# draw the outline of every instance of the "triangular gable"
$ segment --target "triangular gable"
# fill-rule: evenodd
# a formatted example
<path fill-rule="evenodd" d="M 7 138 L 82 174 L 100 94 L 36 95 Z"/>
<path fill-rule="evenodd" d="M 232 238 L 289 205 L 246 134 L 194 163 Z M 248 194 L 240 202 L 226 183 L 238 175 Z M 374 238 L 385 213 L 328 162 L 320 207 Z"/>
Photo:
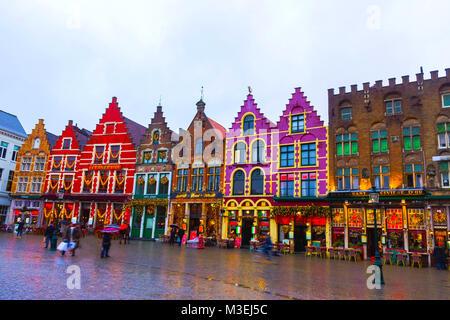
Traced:
<path fill-rule="evenodd" d="M 252 94 L 248 94 L 246 100 L 244 100 L 244 105 L 242 105 L 240 110 L 228 134 L 229 137 L 234 137 L 242 135 L 242 125 L 243 117 L 251 113 L 255 116 L 256 123 L 255 124 L 255 128 L 258 130 L 265 130 L 269 131 L 274 125 L 261 111 L 256 104 Z"/>
<path fill-rule="evenodd" d="M 317 112 L 307 99 L 307 98 L 301 90 L 301 88 L 296 88 L 293 94 L 281 116 L 279 121 L 277 123 L 277 128 L 281 131 L 289 129 L 289 120 L 290 115 L 295 114 L 305 113 L 305 128 L 313 128 L 320 127 L 324 126 L 324 122 L 320 119 L 320 115 L 317 114 Z"/>

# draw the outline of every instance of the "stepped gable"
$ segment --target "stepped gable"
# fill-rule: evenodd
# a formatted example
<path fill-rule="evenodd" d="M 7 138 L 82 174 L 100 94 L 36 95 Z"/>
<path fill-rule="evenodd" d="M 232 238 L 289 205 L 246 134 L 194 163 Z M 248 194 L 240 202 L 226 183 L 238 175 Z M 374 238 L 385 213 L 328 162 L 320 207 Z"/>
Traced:
<path fill-rule="evenodd" d="M 244 100 L 244 105 L 242 105 L 240 110 L 232 125 L 231 130 L 234 132 L 230 132 L 230 136 L 241 136 L 242 124 L 243 118 L 246 114 L 251 113 L 255 116 L 255 129 L 258 130 L 264 129 L 269 131 L 271 128 L 275 127 L 275 124 L 265 117 L 264 113 L 262 113 L 260 109 L 257 104 L 256 104 L 252 94 L 248 94 L 246 100 Z"/>

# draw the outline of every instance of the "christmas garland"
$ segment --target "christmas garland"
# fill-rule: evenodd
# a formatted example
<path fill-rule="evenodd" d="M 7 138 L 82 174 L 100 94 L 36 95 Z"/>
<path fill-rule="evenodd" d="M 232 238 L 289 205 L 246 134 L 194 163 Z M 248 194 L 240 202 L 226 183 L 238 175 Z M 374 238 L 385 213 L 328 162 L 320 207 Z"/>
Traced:
<path fill-rule="evenodd" d="M 54 190 L 53 189 L 57 188 L 58 182 L 60 180 L 55 180 L 51 179 L 49 183 L 50 185 L 50 189 Z M 52 181 L 55 181 L 55 184 L 52 183 Z"/>
<path fill-rule="evenodd" d="M 125 179 L 125 177 L 123 176 L 121 181 L 119 181 L 117 176 L 116 174 L 115 180 L 117 184 L 118 185 L 122 185 L 124 183 Z"/>
<path fill-rule="evenodd" d="M 88 186 L 90 186 L 93 180 L 93 175 L 89 174 L 88 174 L 84 177 L 84 183 Z M 88 176 L 90 176 L 90 180 L 87 179 L 89 179 Z"/>
<path fill-rule="evenodd" d="M 100 183 L 103 187 L 104 186 L 108 183 L 108 178 L 110 177 L 106 176 L 106 178 L 104 182 L 101 175 L 100 177 L 99 181 L 100 179 Z"/>
<path fill-rule="evenodd" d="M 69 161 L 70 160 L 66 159 L 66 168 L 72 169 L 75 165 L 75 160 L 72 161 L 72 165 L 69 165 Z"/>
<path fill-rule="evenodd" d="M 156 179 L 153 177 L 152 176 L 149 180 L 149 184 L 151 185 L 156 184 Z M 139 184 L 139 181 L 138 182 Z"/>
<path fill-rule="evenodd" d="M 99 219 L 103 219 L 106 215 L 106 209 L 105 212 L 103 214 L 103 216 L 101 213 L 99 209 L 97 209 L 97 216 Z"/>
<path fill-rule="evenodd" d="M 151 153 L 150 152 L 146 152 L 144 155 L 144 159 L 148 161 L 149 160 L 151 159 Z"/>
<path fill-rule="evenodd" d="M 271 211 L 271 218 L 279 216 L 284 217 L 299 216 L 307 218 L 308 217 L 331 217 L 331 211 L 329 207 L 325 207 L 313 205 L 311 206 L 284 206 L 274 207 Z"/>
<path fill-rule="evenodd" d="M 70 182 L 70 184 L 68 187 L 65 180 L 64 182 L 64 189 L 67 191 L 72 188 L 73 182 L 73 178 Z"/>
<path fill-rule="evenodd" d="M 98 159 L 102 159 L 104 155 L 105 151 L 103 150 L 101 155 L 99 156 L 97 152 L 97 151 L 96 149 L 94 153 L 96 158 Z"/>
<path fill-rule="evenodd" d="M 119 155 L 119 151 L 117 151 L 117 155 L 116 153 L 115 157 L 112 150 L 110 150 L 110 155 L 113 159 L 117 159 Z"/>
<path fill-rule="evenodd" d="M 143 177 L 139 177 L 137 181 L 137 182 L 139 185 L 143 185 L 145 181 Z"/>
<path fill-rule="evenodd" d="M 145 207 L 152 206 L 152 207 L 163 206 L 167 206 L 168 204 L 168 200 L 166 199 L 135 199 L 126 203 L 123 210 L 135 208 L 135 213 L 142 215 L 144 206 Z"/>
<path fill-rule="evenodd" d="M 57 161 L 55 160 L 54 159 L 53 168 L 58 169 L 61 167 L 62 161 L 63 160 L 59 160 L 59 164 L 56 164 Z"/>

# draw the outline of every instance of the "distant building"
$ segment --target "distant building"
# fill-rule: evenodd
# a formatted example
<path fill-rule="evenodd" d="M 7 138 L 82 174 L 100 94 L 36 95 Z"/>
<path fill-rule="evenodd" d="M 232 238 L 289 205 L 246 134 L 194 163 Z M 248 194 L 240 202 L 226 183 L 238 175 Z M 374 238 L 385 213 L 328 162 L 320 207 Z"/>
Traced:
<path fill-rule="evenodd" d="M 12 187 L 17 158 L 20 148 L 27 138 L 27 135 L 20 122 L 16 116 L 0 110 L 0 225 L 7 223 L 7 217 L 10 207 L 11 202 L 10 198 L 10 194 Z"/>
<path fill-rule="evenodd" d="M 370 188 L 375 187 L 380 194 L 380 201 L 377 212 L 378 235 L 386 237 L 386 246 L 390 249 L 398 249 L 410 252 L 426 252 L 433 248 L 435 244 L 445 244 L 448 240 L 450 201 L 450 69 L 446 69 L 446 76 L 438 77 L 438 71 L 431 72 L 431 79 L 424 80 L 424 73 L 417 74 L 414 82 L 410 81 L 408 76 L 402 76 L 402 83 L 397 83 L 394 77 L 384 87 L 382 81 L 376 81 L 374 86 L 364 82 L 362 90 L 358 90 L 357 85 L 352 85 L 349 93 L 342 86 L 336 95 L 333 89 L 329 89 L 329 129 L 330 189 L 329 198 L 333 214 L 332 231 L 332 244 L 342 244 L 346 247 L 363 247 L 365 257 L 374 255 L 374 218 L 373 207 L 367 204 Z"/>

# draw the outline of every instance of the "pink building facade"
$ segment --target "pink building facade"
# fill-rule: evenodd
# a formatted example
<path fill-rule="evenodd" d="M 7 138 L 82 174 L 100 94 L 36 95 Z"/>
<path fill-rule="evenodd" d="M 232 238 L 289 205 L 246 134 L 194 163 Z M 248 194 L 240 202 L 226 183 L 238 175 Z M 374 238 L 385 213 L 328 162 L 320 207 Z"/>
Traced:
<path fill-rule="evenodd" d="M 279 121 L 275 124 L 266 118 L 255 103 L 252 94 L 248 95 L 227 136 L 226 145 L 224 193 L 224 210 L 222 228 L 222 234 L 232 234 L 241 239 L 241 246 L 251 245 L 252 240 L 260 239 L 269 232 L 273 241 L 288 244 L 291 251 L 305 251 L 305 246 L 312 245 L 325 246 L 329 240 L 328 219 L 325 214 L 328 203 L 326 196 L 328 191 L 327 128 L 324 123 L 299 88 L 294 93 L 283 111 Z"/>

